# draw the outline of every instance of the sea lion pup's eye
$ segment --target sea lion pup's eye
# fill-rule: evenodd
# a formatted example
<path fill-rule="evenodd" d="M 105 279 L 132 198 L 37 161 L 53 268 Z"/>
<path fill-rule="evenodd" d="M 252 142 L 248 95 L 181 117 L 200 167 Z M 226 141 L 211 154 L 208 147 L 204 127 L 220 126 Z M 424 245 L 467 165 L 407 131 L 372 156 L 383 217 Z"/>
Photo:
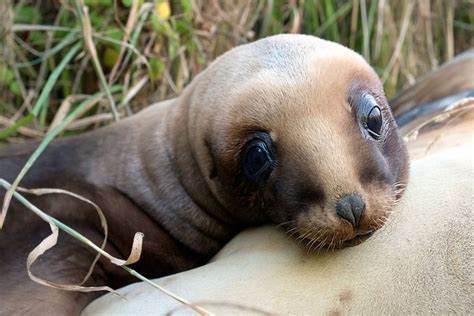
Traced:
<path fill-rule="evenodd" d="M 373 139 L 378 140 L 382 137 L 382 133 L 383 119 L 382 112 L 380 108 L 375 100 L 372 96 L 368 94 L 364 94 L 361 99 L 358 108 L 357 114 L 361 125 L 364 130 L 366 130 L 368 135 Z"/>
<path fill-rule="evenodd" d="M 367 131 L 368 129 L 370 135 L 374 138 L 378 138 L 381 136 L 382 120 L 382 114 L 379 107 L 378 106 L 374 106 L 370 111 L 367 120 Z"/>
<path fill-rule="evenodd" d="M 245 145 L 243 153 L 242 166 L 243 171 L 247 178 L 252 181 L 257 183 L 261 183 L 267 179 L 275 167 L 275 163 L 271 146 L 270 141 L 259 137 L 258 137 L 251 140 Z"/>

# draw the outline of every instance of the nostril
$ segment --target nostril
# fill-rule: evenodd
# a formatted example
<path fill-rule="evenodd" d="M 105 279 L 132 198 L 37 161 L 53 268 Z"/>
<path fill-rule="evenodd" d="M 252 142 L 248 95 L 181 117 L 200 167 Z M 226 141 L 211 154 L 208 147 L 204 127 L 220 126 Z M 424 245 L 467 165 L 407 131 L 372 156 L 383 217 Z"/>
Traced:
<path fill-rule="evenodd" d="M 361 196 L 357 194 L 352 194 L 350 195 L 346 195 L 342 197 L 337 201 L 336 206 L 336 213 L 341 217 L 345 219 L 351 223 L 354 227 L 358 227 L 360 223 L 360 220 L 365 209 L 365 204 Z"/>
<path fill-rule="evenodd" d="M 336 205 L 336 213 L 341 217 L 347 220 L 348 221 L 355 227 L 356 223 L 354 215 L 352 211 L 352 207 L 349 200 L 345 198 L 340 198 L 342 199 L 339 199 Z"/>

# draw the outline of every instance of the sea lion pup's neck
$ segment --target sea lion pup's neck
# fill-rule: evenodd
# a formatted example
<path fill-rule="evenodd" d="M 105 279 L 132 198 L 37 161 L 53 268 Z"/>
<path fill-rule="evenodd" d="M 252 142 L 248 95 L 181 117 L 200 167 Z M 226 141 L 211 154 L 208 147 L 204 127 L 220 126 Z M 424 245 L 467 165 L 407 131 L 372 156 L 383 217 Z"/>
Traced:
<path fill-rule="evenodd" d="M 212 255 L 222 247 L 239 229 L 240 223 L 232 219 L 211 192 L 203 179 L 206 175 L 201 174 L 190 146 L 187 124 L 187 105 L 182 100 L 190 94 L 186 92 L 182 97 L 156 104 L 121 122 L 113 125 L 97 135 L 91 134 L 92 137 L 114 137 L 104 140 L 105 148 L 99 149 L 103 157 L 98 156 L 92 164 L 96 166 L 91 174 L 94 182 L 105 180 L 107 184 L 121 191 L 136 203 L 174 238 L 193 251 L 203 255 Z"/>

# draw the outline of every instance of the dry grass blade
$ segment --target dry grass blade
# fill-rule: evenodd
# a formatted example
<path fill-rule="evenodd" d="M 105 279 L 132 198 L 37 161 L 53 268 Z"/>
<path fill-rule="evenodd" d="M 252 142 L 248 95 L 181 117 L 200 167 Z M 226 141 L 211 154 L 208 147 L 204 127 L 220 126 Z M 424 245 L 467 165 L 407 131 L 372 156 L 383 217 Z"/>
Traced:
<path fill-rule="evenodd" d="M 125 44 L 129 42 L 128 41 L 135 25 L 136 25 L 138 18 L 138 12 L 140 1 L 136 0 L 133 0 L 129 15 L 127 21 L 124 36 L 121 43 Z M 125 45 L 121 45 L 119 56 L 116 61 L 113 67 L 109 76 L 109 84 L 113 84 L 115 82 L 117 71 L 118 71 L 124 55 L 125 51 Z"/>
<path fill-rule="evenodd" d="M 31 271 L 31 267 L 36 260 L 48 250 L 55 246 L 57 244 L 58 236 L 58 227 L 50 222 L 50 226 L 52 233 L 40 242 L 41 243 L 32 250 L 29 254 L 27 258 L 27 271 L 29 276 L 31 280 L 41 285 L 47 286 L 53 288 L 61 290 L 70 291 L 88 292 L 99 291 L 106 291 L 113 292 L 117 294 L 113 289 L 107 286 L 89 287 L 82 286 L 77 284 L 61 284 L 45 280 L 34 275 Z"/>
<path fill-rule="evenodd" d="M 35 282 L 42 285 L 62 290 L 71 291 L 87 292 L 100 291 L 105 291 L 112 292 L 118 295 L 112 288 L 105 286 L 87 287 L 83 285 L 90 277 L 97 262 L 101 254 L 97 254 L 92 263 L 87 273 L 79 284 L 61 284 L 45 280 L 34 275 L 31 271 L 31 267 L 36 260 L 48 250 L 57 245 L 59 227 L 52 222 L 49 222 L 52 234 L 47 237 L 36 247 L 29 253 L 27 260 L 27 271 L 30 278 Z M 37 195 L 63 193 L 75 197 L 92 205 L 96 210 L 100 218 L 101 224 L 104 230 L 104 238 L 100 249 L 104 249 L 107 240 L 108 232 L 107 224 L 105 218 L 105 217 L 99 207 L 94 203 L 89 200 L 67 191 L 58 189 L 36 189 L 30 190 L 22 188 L 18 188 L 18 191 L 26 192 Z"/>
<path fill-rule="evenodd" d="M 424 21 L 424 29 L 425 29 L 427 49 L 432 69 L 438 65 L 438 61 L 436 60 L 436 56 L 434 47 L 433 38 L 431 19 L 431 15 L 430 0 L 421 0 L 420 3 L 420 11 L 422 17 Z"/>
<path fill-rule="evenodd" d="M 122 106 L 130 102 L 131 99 L 142 89 L 144 85 L 148 82 L 149 78 L 150 77 L 146 76 L 141 79 L 128 91 L 123 100 L 121 104 L 121 106 Z"/>
<path fill-rule="evenodd" d="M 45 25 L 25 24 L 15 24 L 11 27 L 13 32 L 32 31 L 61 31 L 68 32 L 73 31 L 73 29 L 68 27 L 55 26 L 51 25 Z"/>
<path fill-rule="evenodd" d="M 369 40 L 370 42 L 369 34 L 368 21 L 367 12 L 366 1 L 364 0 L 360 0 L 360 5 L 361 17 L 363 33 L 363 55 L 366 60 L 370 63 L 370 59 Z"/>
<path fill-rule="evenodd" d="M 149 15 L 153 8 L 153 4 L 145 2 L 141 6 L 138 15 L 139 18 L 130 37 L 130 46 L 135 47 L 141 32 L 146 22 Z M 123 58 L 121 63 L 120 63 L 116 73 L 114 77 L 119 77 L 125 71 L 126 67 L 129 63 L 129 60 L 131 56 L 131 51 L 129 50 Z M 148 63 L 145 57 L 145 62 L 148 67 Z"/>
<path fill-rule="evenodd" d="M 84 202 L 92 206 L 95 210 L 99 217 L 102 229 L 103 229 L 104 235 L 103 241 L 101 245 L 101 249 L 104 249 L 107 241 L 108 235 L 108 227 L 106 219 L 104 214 L 98 205 L 91 201 L 79 195 L 66 190 L 60 189 L 51 189 L 47 188 L 35 189 L 27 189 L 19 187 L 17 189 L 18 191 L 33 194 L 39 196 L 47 194 L 63 194 L 68 195 Z M 79 283 L 79 286 L 83 285 L 87 281 L 91 275 L 96 264 L 100 257 L 100 254 L 97 254 L 90 267 L 88 272 L 83 279 L 83 281 Z M 37 256 L 33 260 L 30 265 L 36 260 Z M 53 229 L 53 236 L 55 233 Z M 55 246 L 53 245 L 47 249 Z M 57 239 L 57 233 L 56 235 L 56 241 Z"/>
<path fill-rule="evenodd" d="M 83 100 L 88 96 L 85 95 L 70 95 L 64 99 L 56 113 L 49 127 L 49 131 L 50 131 L 57 126 L 65 119 L 70 110 L 73 103 Z"/>
<path fill-rule="evenodd" d="M 454 56 L 454 31 L 453 27 L 454 21 L 454 9 L 455 1 L 453 0 L 448 0 L 450 1 L 446 1 L 447 8 L 446 27 L 446 60 L 451 60 Z"/>
<path fill-rule="evenodd" d="M 84 5 L 83 0 L 77 0 L 76 4 L 80 4 L 78 9 L 83 29 L 84 41 L 85 46 L 91 58 L 100 82 L 106 94 L 108 100 L 110 104 L 111 110 L 113 114 L 116 121 L 120 119 L 116 106 L 115 101 L 110 90 L 110 88 L 107 82 L 102 68 L 98 56 L 97 51 L 94 44 L 92 37 L 92 28 L 90 18 L 88 12 L 88 7 Z"/>
<path fill-rule="evenodd" d="M 110 113 L 101 113 L 103 114 L 99 114 L 91 116 L 85 117 L 86 118 L 76 120 L 72 122 L 66 128 L 66 130 L 80 130 L 88 127 L 92 125 L 100 123 L 111 122 L 113 119 L 113 115 Z"/>
<path fill-rule="evenodd" d="M 350 31 L 351 34 L 349 40 L 349 47 L 353 49 L 355 45 L 356 35 L 358 23 L 359 12 L 359 0 L 353 0 L 353 4 L 352 6 L 353 8 L 351 16 Z"/>
<path fill-rule="evenodd" d="M 27 189 L 18 187 L 17 190 L 21 192 L 31 193 L 35 195 L 54 194 L 65 194 L 73 197 L 92 205 L 98 214 L 100 219 L 101 225 L 104 231 L 104 239 L 100 248 L 98 247 L 91 241 L 82 235 L 57 220 L 52 220 L 53 218 L 49 216 L 42 218 L 49 223 L 59 226 L 65 231 L 72 236 L 87 244 L 98 251 L 98 255 L 94 261 L 94 265 L 100 255 L 102 255 L 108 259 L 113 263 L 119 266 L 129 265 L 138 261 L 140 257 L 144 235 L 140 232 L 135 233 L 132 245 L 132 249 L 130 255 L 126 260 L 120 259 L 109 254 L 103 250 L 107 241 L 108 233 L 108 228 L 105 216 L 99 206 L 93 202 L 77 194 L 66 190 L 54 188 L 49 188 Z M 87 281 L 87 277 L 83 282 Z"/>
<path fill-rule="evenodd" d="M 406 8 L 400 32 L 395 48 L 394 52 L 382 76 L 382 82 L 386 81 L 395 64 L 400 57 L 401 51 L 407 32 L 409 24 L 412 14 L 415 3 L 414 1 L 409 1 Z"/>
<path fill-rule="evenodd" d="M 377 8 L 378 14 L 377 19 L 376 34 L 374 47 L 374 51 L 373 55 L 374 59 L 378 59 L 380 55 L 382 38 L 384 21 L 385 1 L 387 0 L 379 0 L 378 5 L 378 10 Z"/>

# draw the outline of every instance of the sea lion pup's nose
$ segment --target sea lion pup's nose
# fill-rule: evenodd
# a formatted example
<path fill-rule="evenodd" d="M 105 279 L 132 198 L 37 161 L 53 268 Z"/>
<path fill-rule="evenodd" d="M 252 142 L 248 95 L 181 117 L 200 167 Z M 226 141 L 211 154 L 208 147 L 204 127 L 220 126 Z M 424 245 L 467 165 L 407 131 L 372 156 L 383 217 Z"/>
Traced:
<path fill-rule="evenodd" d="M 342 197 L 337 201 L 336 206 L 336 214 L 350 222 L 353 226 L 355 228 L 359 226 L 360 221 L 362 214 L 365 209 L 365 203 L 360 195 L 356 194 L 349 194 L 351 195 L 346 195 Z"/>

